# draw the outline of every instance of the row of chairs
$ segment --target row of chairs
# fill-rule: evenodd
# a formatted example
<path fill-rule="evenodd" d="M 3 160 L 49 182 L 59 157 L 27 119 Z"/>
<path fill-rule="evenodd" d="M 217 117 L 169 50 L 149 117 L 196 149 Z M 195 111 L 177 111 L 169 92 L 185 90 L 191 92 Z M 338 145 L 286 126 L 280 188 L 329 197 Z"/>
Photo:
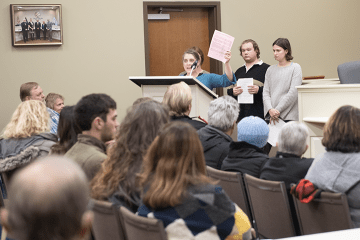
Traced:
<path fill-rule="evenodd" d="M 92 231 L 95 238 L 95 240 L 141 240 L 145 239 L 150 240 L 165 240 L 167 239 L 163 224 L 161 220 L 142 217 L 133 213 L 124 207 L 120 207 L 120 209 L 109 202 L 105 201 L 100 201 L 92 199 L 92 207 L 94 214 L 94 219 Z"/>
<path fill-rule="evenodd" d="M 291 237 L 296 235 L 288 199 L 286 188 L 284 182 L 263 180 L 249 175 L 236 172 L 229 172 L 218 170 L 207 166 L 207 172 L 210 177 L 218 181 L 233 202 L 235 202 L 250 218 L 257 233 L 260 238 L 269 238 L 273 239 Z M 300 229 L 302 235 L 339 230 L 352 228 L 352 224 L 347 201 L 345 194 L 338 193 L 322 192 L 320 198 L 306 204 L 293 197 Z"/>

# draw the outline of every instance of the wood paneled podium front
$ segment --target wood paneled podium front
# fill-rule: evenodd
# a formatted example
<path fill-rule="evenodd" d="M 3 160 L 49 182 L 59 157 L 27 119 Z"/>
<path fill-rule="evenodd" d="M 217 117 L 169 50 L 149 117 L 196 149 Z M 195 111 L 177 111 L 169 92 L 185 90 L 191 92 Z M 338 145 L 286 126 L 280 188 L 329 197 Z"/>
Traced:
<path fill-rule="evenodd" d="M 333 113 L 340 107 L 344 105 L 351 105 L 360 108 L 360 84 L 340 84 L 339 79 L 323 79 L 325 80 L 309 81 L 303 81 L 303 85 L 297 86 L 299 106 L 299 121 L 304 123 L 309 129 L 310 137 L 309 135 L 308 142 L 309 147 L 303 157 L 314 157 L 325 151 L 325 149 L 321 142 L 323 135 L 323 127 Z"/>
<path fill-rule="evenodd" d="M 178 83 L 182 81 L 186 83 L 190 86 L 192 95 L 192 106 L 191 111 L 189 117 L 196 117 L 200 116 L 207 121 L 207 115 L 209 104 L 210 102 L 219 96 L 209 89 L 199 81 L 193 77 L 177 76 L 161 76 L 153 77 L 130 76 L 129 79 L 140 87 L 141 87 L 143 97 L 149 97 L 160 102 L 162 102 L 165 93 L 167 89 L 170 85 Z"/>

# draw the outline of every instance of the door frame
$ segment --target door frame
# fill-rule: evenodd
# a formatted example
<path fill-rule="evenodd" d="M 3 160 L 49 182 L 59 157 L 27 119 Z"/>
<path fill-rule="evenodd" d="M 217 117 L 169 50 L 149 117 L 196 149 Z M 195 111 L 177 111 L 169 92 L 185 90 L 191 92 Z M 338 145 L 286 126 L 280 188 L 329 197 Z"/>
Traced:
<path fill-rule="evenodd" d="M 144 1 L 143 4 L 144 36 L 145 54 L 145 68 L 146 76 L 150 76 L 150 49 L 148 29 L 148 8 L 157 7 L 172 7 L 191 8 L 198 7 L 209 8 L 209 44 L 211 41 L 212 37 L 215 30 L 221 31 L 221 14 L 220 3 L 219 1 L 197 2 L 152 2 Z M 214 59 L 210 58 L 210 72 L 218 74 L 223 74 L 223 63 Z M 220 89 L 216 89 L 216 93 L 222 97 L 222 88 Z"/>

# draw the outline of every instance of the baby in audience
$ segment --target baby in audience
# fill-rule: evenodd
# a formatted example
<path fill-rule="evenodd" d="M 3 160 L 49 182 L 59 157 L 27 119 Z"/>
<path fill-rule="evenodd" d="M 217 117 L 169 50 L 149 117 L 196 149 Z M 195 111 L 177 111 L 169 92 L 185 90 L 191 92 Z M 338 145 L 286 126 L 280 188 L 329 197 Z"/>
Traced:
<path fill-rule="evenodd" d="M 238 124 L 238 142 L 232 142 L 229 147 L 229 154 L 224 160 L 222 165 L 221 170 L 239 172 L 253 176 L 259 178 L 260 174 L 260 171 L 268 159 L 268 155 L 263 152 L 262 148 L 266 145 L 269 133 L 269 128 L 265 121 L 258 117 L 250 116 L 242 119 Z"/>
<path fill-rule="evenodd" d="M 11 237 L 17 240 L 37 240 L 60 239 L 66 240 L 87 239 L 90 231 L 93 214 L 87 208 L 89 197 L 89 192 L 87 179 L 84 173 L 78 165 L 72 161 L 62 157 L 57 157 L 51 156 L 35 162 L 20 170 L 14 176 L 10 184 L 9 191 L 9 201 L 5 209 L 1 209 L 1 223 Z"/>
<path fill-rule="evenodd" d="M 144 156 L 148 148 L 157 135 L 163 125 L 169 121 L 169 114 L 162 104 L 153 100 L 147 100 L 147 101 L 133 105 L 129 110 L 123 121 L 120 125 L 120 128 L 115 137 L 115 142 L 109 150 L 108 156 L 102 164 L 100 170 L 92 181 L 92 197 L 98 200 L 108 200 L 119 206 L 124 206 L 133 212 L 136 212 L 140 204 L 140 190 L 136 184 L 136 175 L 140 170 Z"/>
<path fill-rule="evenodd" d="M 178 123 L 172 122 L 165 126 L 159 135 L 150 146 L 147 154 L 144 159 L 143 168 L 140 178 L 140 184 L 144 192 L 142 203 L 145 204 L 139 207 L 138 214 L 141 216 L 162 219 L 168 239 L 193 239 L 197 238 L 202 239 L 251 239 L 250 227 L 250 223 L 248 218 L 238 206 L 232 202 L 220 186 L 214 185 L 212 180 L 206 176 L 206 166 L 202 148 L 195 129 L 190 124 L 181 122 Z"/>

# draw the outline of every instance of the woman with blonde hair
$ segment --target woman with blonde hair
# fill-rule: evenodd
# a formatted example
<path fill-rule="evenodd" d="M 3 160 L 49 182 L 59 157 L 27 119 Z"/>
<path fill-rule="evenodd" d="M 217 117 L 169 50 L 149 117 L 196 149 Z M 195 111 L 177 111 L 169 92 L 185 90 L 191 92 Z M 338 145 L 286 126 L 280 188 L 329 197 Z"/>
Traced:
<path fill-rule="evenodd" d="M 316 156 L 305 177 L 308 180 L 322 190 L 343 193 L 347 196 L 352 222 L 356 228 L 360 228 L 360 205 L 359 201 L 360 197 L 360 109 L 349 105 L 343 106 L 336 110 L 325 125 L 322 143 L 326 150 L 325 153 Z"/>
<path fill-rule="evenodd" d="M 139 182 L 144 192 L 142 201 L 143 205 L 139 207 L 138 212 L 140 216 L 156 218 L 162 220 L 169 239 L 193 239 L 197 236 L 202 235 L 207 237 L 207 239 L 225 239 L 229 236 L 235 239 L 250 239 L 250 223 L 248 217 L 228 197 L 219 185 L 214 185 L 212 180 L 206 176 L 206 168 L 205 161 L 201 144 L 195 129 L 187 123 L 180 122 L 178 123 L 172 122 L 167 124 L 151 145 L 144 159 L 143 166 Z"/>
<path fill-rule="evenodd" d="M 56 135 L 49 133 L 49 128 L 48 124 L 49 120 L 49 115 L 43 102 L 36 100 L 28 100 L 19 104 L 12 117 L 10 123 L 7 125 L 0 141 L 0 172 L 3 173 L 9 178 L 17 168 L 21 167 L 39 157 L 42 157 L 48 155 L 50 148 L 57 140 Z"/>
<path fill-rule="evenodd" d="M 192 103 L 192 96 L 190 87 L 184 82 L 179 82 L 181 83 L 174 84 L 168 87 L 167 91 L 165 92 L 163 100 L 163 104 L 169 107 L 171 119 L 171 121 L 182 121 L 191 124 L 194 128 L 198 130 L 206 126 L 206 124 L 202 121 L 195 120 L 189 117 L 191 111 Z"/>
<path fill-rule="evenodd" d="M 92 181 L 92 198 L 99 200 L 108 200 L 118 206 L 124 206 L 135 213 L 140 204 L 140 190 L 136 184 L 136 175 L 140 170 L 144 156 L 148 148 L 157 135 L 161 127 L 169 121 L 169 116 L 168 111 L 164 108 L 162 104 L 153 100 L 148 101 L 133 105 L 128 112 L 120 126 L 115 138 L 115 142 L 111 147 L 108 153 L 108 158 L 103 162 L 100 170 Z"/>

